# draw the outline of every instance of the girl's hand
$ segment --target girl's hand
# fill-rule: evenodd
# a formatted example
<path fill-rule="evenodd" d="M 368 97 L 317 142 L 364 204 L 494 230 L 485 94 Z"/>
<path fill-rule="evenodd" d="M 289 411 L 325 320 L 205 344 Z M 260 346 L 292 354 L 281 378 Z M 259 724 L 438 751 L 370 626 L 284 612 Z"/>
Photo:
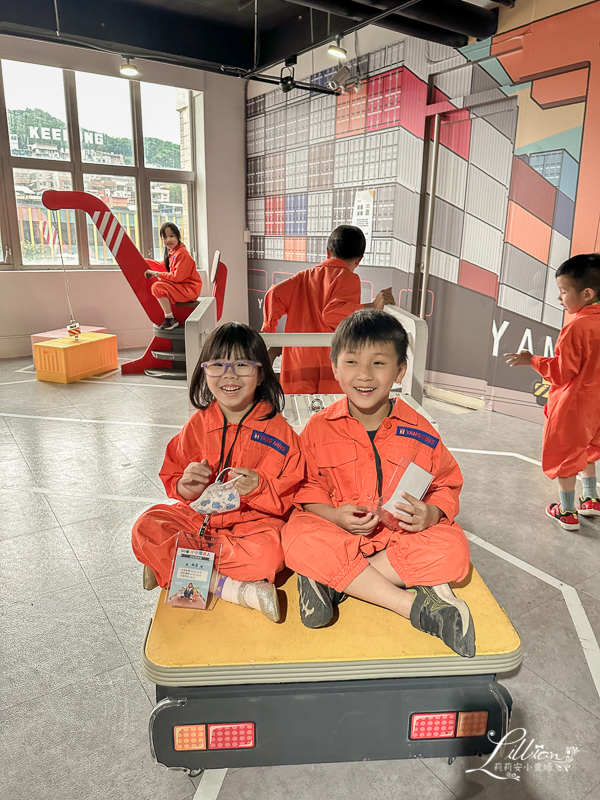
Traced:
<path fill-rule="evenodd" d="M 184 499 L 192 501 L 196 500 L 203 492 L 210 481 L 212 473 L 206 458 L 200 462 L 192 462 L 187 466 L 177 484 L 177 491 Z"/>
<path fill-rule="evenodd" d="M 376 528 L 380 521 L 378 516 L 370 512 L 365 513 L 364 507 L 360 507 L 352 504 L 346 504 L 336 508 L 332 516 L 332 521 L 340 527 L 355 535 L 369 535 Z"/>
<path fill-rule="evenodd" d="M 533 355 L 530 351 L 521 351 L 518 353 L 505 353 L 506 361 L 511 367 L 524 365 L 525 366 L 530 366 Z"/>
<path fill-rule="evenodd" d="M 438 523 L 443 515 L 442 511 L 436 506 L 427 504 L 404 491 L 400 493 L 407 503 L 394 502 L 397 512 L 392 514 L 397 520 L 400 527 L 409 532 L 420 532 Z"/>
<path fill-rule="evenodd" d="M 259 475 L 255 472 L 249 469 L 243 468 L 233 468 L 230 472 L 237 476 L 238 475 L 244 476 L 235 481 L 234 485 L 241 497 L 244 496 L 255 490 L 259 485 Z"/>

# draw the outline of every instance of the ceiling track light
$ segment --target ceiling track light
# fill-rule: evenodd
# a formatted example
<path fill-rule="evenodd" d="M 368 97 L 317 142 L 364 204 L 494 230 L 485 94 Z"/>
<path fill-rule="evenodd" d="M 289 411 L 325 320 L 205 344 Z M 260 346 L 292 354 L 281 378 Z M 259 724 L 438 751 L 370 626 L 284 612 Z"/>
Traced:
<path fill-rule="evenodd" d="M 330 55 L 343 60 L 347 59 L 348 55 L 346 50 L 341 46 L 341 36 L 336 36 L 336 42 L 329 45 L 327 52 Z"/>
<path fill-rule="evenodd" d="M 126 57 L 125 61 L 126 63 L 121 65 L 119 70 L 121 75 L 127 77 L 133 77 L 138 76 L 139 72 L 136 66 L 130 63 L 131 59 Z"/>

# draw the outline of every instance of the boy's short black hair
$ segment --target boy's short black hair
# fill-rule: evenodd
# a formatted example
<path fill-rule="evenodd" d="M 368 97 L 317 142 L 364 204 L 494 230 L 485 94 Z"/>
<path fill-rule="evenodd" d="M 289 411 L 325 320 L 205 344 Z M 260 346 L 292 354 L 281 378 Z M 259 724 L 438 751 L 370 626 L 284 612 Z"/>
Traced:
<path fill-rule="evenodd" d="M 210 334 L 205 342 L 191 380 L 189 396 L 193 406 L 199 409 L 206 409 L 213 401 L 214 397 L 208 387 L 205 374 L 201 364 L 206 361 L 244 359 L 260 363 L 263 374 L 263 380 L 256 390 L 254 400 L 267 402 L 272 408 L 262 419 L 270 419 L 283 410 L 284 396 L 281 386 L 273 370 L 264 341 L 259 333 L 242 323 L 230 322 L 219 326 Z"/>
<path fill-rule="evenodd" d="M 340 353 L 345 350 L 358 351 L 368 344 L 374 344 L 384 342 L 393 344 L 398 358 L 398 365 L 400 366 L 407 361 L 408 339 L 406 331 L 400 322 L 392 315 L 384 311 L 373 309 L 363 309 L 353 313 L 339 324 L 332 338 L 330 356 L 332 362 L 336 365 Z"/>
<path fill-rule="evenodd" d="M 332 257 L 344 260 L 348 260 L 361 257 L 363 256 L 366 248 L 366 239 L 361 229 L 355 226 L 347 225 L 340 225 L 331 234 L 327 243 L 327 249 L 331 254 Z"/>
<path fill-rule="evenodd" d="M 556 277 L 564 276 L 568 277 L 579 292 L 587 288 L 591 288 L 595 293 L 597 300 L 600 300 L 600 253 L 590 253 L 588 254 L 580 254 L 573 256 L 561 264 L 556 273 Z"/>

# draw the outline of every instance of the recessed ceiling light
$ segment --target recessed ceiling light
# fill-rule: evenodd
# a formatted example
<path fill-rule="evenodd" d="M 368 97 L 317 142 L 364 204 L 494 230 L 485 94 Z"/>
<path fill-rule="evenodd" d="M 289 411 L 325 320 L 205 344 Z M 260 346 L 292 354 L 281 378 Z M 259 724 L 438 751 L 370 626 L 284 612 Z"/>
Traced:
<path fill-rule="evenodd" d="M 120 66 L 120 74 L 127 77 L 133 77 L 138 76 L 139 72 L 136 66 L 130 63 L 130 59 L 126 57 L 126 63 Z"/>

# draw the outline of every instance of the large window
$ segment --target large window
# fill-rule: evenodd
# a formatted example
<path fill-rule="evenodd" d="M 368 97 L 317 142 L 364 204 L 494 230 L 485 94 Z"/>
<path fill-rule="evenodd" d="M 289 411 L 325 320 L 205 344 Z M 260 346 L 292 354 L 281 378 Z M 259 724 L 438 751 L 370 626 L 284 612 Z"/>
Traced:
<path fill-rule="evenodd" d="M 0 60 L 0 166 L 0 219 L 0 269 L 77 267 L 90 268 L 113 268 L 117 265 L 98 228 L 87 214 L 78 210 L 48 210 L 42 201 L 45 190 L 82 191 L 95 195 L 107 205 L 145 258 L 163 258 L 159 232 L 164 222 L 173 222 L 181 229 L 182 239 L 193 253 L 195 249 L 194 173 L 192 93 L 186 89 L 130 81 L 120 77 L 98 75 L 6 60 Z"/>

